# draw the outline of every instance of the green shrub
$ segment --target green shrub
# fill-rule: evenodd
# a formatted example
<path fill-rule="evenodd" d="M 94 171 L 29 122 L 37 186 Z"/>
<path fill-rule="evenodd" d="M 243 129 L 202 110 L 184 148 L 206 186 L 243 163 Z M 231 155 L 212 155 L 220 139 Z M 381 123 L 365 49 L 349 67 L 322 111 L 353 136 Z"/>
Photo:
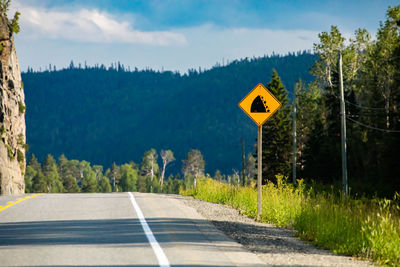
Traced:
<path fill-rule="evenodd" d="M 25 112 L 26 108 L 27 107 L 23 104 L 24 103 L 20 101 L 18 102 L 19 108 L 19 113 L 22 114 Z"/>
<path fill-rule="evenodd" d="M 25 157 L 24 153 L 20 150 L 18 148 L 17 153 L 17 161 L 21 163 L 23 163 L 25 158 Z"/>
<path fill-rule="evenodd" d="M 18 34 L 20 32 L 20 28 L 18 20 L 19 20 L 20 12 L 16 12 L 13 19 L 11 20 L 10 27 L 11 32 L 14 33 Z"/>
<path fill-rule="evenodd" d="M 14 156 L 12 148 L 7 144 L 5 144 L 5 145 L 7 149 L 9 159 L 12 160 L 14 159 Z"/>

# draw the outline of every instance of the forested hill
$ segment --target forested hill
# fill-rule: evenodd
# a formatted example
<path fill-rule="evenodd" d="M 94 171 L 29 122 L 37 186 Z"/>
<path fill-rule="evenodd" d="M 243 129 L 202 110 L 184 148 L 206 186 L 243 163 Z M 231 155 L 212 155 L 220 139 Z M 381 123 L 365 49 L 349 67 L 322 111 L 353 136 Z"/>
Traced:
<path fill-rule="evenodd" d="M 177 160 L 171 164 L 170 170 L 177 172 L 181 169 L 181 163 L 190 149 L 198 149 L 203 153 L 206 164 L 206 172 L 213 173 L 217 168 L 226 173 L 232 173 L 232 169 L 241 169 L 241 137 L 245 139 L 246 153 L 253 152 L 256 135 L 256 126 L 237 106 L 238 102 L 259 82 L 266 84 L 270 81 L 273 68 L 277 70 L 289 92 L 299 78 L 307 82 L 313 78 L 308 72 L 316 59 L 315 55 L 304 52 L 284 56 L 277 55 L 234 61 L 225 66 L 216 66 L 206 71 L 192 70 L 183 75 L 169 71 L 159 72 L 150 70 L 130 71 L 119 65 L 108 68 L 103 66 L 89 67 L 77 67 L 72 64 L 68 69 L 39 72 L 28 71 L 22 74 L 26 97 L 27 142 L 30 146 L 29 153 L 34 153 L 41 161 L 49 153 L 57 156 L 63 153 L 69 158 L 87 160 L 94 164 L 110 166 L 114 161 L 119 164 L 131 161 L 139 163 L 144 152 L 152 147 L 159 151 L 163 149 L 172 149 Z"/>

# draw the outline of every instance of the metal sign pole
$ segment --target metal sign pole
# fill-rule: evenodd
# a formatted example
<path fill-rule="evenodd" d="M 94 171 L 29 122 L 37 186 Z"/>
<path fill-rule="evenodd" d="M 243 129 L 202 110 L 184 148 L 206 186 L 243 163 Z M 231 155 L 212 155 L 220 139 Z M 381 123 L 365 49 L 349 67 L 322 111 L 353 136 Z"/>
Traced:
<path fill-rule="evenodd" d="M 262 125 L 258 125 L 258 144 L 257 148 L 258 152 L 257 157 L 258 166 L 257 185 L 257 220 L 261 220 L 261 212 L 262 206 L 261 202 L 262 198 L 262 190 L 261 192 L 262 186 Z"/>

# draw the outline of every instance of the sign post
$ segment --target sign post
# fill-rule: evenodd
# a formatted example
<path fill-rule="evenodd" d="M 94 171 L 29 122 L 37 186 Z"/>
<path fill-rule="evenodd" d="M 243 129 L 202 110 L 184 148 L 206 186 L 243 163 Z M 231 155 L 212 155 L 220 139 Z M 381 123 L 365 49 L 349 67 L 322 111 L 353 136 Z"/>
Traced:
<path fill-rule="evenodd" d="M 262 126 L 281 106 L 281 104 L 263 84 L 260 83 L 249 92 L 247 96 L 242 99 L 239 103 L 239 107 L 257 124 L 258 128 L 257 161 L 258 165 L 257 180 L 257 220 L 260 220 L 262 207 L 261 203 L 262 197 Z"/>
<path fill-rule="evenodd" d="M 258 166 L 257 177 L 257 220 L 259 221 L 261 218 L 261 212 L 262 206 L 261 202 L 262 198 L 262 152 L 262 125 L 258 125 L 258 132 L 257 159 Z"/>

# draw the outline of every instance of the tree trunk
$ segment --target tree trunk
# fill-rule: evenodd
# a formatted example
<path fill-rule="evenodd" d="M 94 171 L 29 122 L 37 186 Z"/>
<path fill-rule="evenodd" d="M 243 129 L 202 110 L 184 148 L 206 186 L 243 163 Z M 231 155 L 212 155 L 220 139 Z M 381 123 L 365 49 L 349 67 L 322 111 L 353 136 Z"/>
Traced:
<path fill-rule="evenodd" d="M 160 184 L 162 188 L 163 185 L 164 178 L 166 166 L 166 161 L 164 161 L 163 165 L 162 174 L 161 172 Z"/>

